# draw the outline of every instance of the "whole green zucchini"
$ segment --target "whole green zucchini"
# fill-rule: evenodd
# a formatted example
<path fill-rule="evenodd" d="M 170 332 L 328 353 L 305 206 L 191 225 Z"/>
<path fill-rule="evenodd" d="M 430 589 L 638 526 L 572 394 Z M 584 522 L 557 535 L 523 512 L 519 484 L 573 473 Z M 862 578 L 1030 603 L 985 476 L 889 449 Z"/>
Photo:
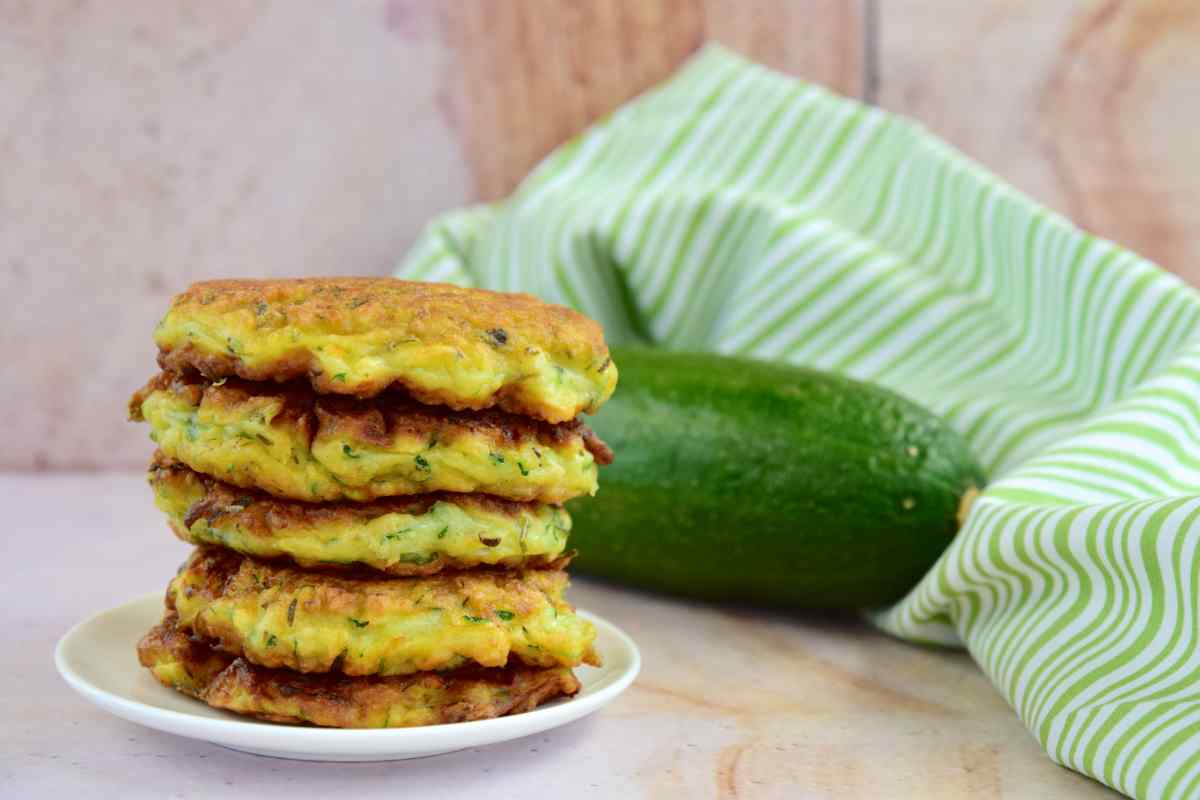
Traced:
<path fill-rule="evenodd" d="M 985 479 L 962 438 L 931 412 L 886 389 L 829 373 L 747 359 L 616 347 L 612 355 L 620 374 L 618 391 L 588 423 L 615 450 L 616 462 L 601 471 L 599 495 L 569 503 L 574 522 L 571 537 L 577 570 L 639 586 L 705 599 L 732 600 L 797 607 L 855 608 L 877 606 L 897 599 L 918 581 L 957 533 L 960 513 Z"/>

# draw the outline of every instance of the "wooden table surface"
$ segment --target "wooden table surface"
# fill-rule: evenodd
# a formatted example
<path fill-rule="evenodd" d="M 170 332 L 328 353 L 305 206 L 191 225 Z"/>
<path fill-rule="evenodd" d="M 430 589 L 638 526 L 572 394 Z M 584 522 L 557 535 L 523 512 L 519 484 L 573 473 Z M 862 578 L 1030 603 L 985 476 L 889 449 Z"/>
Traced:
<path fill-rule="evenodd" d="M 6 643 L 0 661 L 0 795 L 7 798 L 252 796 L 257 799 L 308 797 L 528 798 L 532 797 L 707 798 L 1097 798 L 1117 795 L 1050 762 L 965 653 L 910 646 L 875 632 L 852 617 L 773 613 L 689 603 L 577 579 L 571 591 L 574 602 L 619 624 L 636 640 L 643 654 L 644 671 L 629 692 L 590 718 L 544 734 L 500 745 L 415 761 L 357 765 L 292 762 L 252 756 L 142 728 L 108 715 L 79 698 L 54 672 L 52 645 L 72 624 L 93 613 L 163 587 L 189 549 L 170 535 L 139 473 L 101 475 L 0 476 L 0 489 L 9 517 L 0 620 Z"/>

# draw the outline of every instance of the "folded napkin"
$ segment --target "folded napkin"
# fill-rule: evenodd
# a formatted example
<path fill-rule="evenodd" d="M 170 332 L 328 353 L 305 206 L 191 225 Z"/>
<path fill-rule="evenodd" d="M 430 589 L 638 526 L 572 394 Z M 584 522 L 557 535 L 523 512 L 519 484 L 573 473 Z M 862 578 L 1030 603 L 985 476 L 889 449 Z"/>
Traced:
<path fill-rule="evenodd" d="M 604 323 L 609 342 L 651 342 L 664 348 L 746 355 L 833 370 L 885 385 L 938 412 L 966 436 L 993 480 L 947 553 L 901 603 L 870 615 L 881 628 L 910 640 L 966 647 L 1054 760 L 1138 798 L 1200 797 L 1200 560 L 1200 295 L 1154 265 L 1041 207 L 911 122 L 757 66 L 710 45 L 665 84 L 628 104 L 547 158 L 508 201 L 454 212 L 432 223 L 398 269 L 402 277 L 525 291 L 575 307 Z"/>

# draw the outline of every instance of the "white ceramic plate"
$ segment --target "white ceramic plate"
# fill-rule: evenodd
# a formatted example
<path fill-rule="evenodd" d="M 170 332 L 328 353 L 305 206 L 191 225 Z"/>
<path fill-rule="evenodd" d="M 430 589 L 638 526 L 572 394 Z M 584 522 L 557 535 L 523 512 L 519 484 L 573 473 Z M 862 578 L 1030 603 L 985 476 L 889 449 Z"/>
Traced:
<path fill-rule="evenodd" d="M 561 699 L 526 713 L 492 719 L 414 728 L 351 730 L 298 727 L 261 722 L 220 711 L 159 684 L 137 661 L 135 643 L 161 618 L 163 608 L 160 592 L 101 613 L 75 626 L 59 641 L 54 655 L 57 669 L 69 685 L 93 703 L 122 718 L 158 730 L 210 742 L 246 752 L 284 758 L 327 761 L 371 761 L 416 758 L 505 741 L 538 733 L 579 719 L 611 701 L 633 681 L 640 668 L 640 655 L 633 641 L 615 625 L 585 611 L 577 612 L 593 623 L 597 632 L 596 648 L 605 665 L 600 668 L 583 667 L 576 671 L 583 688 L 574 698 Z"/>

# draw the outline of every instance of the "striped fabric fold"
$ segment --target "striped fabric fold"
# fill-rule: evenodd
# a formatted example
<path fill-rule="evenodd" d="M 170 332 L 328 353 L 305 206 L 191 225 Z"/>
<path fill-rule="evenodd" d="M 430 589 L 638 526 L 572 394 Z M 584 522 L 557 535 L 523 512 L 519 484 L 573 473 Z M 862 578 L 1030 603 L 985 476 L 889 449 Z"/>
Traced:
<path fill-rule="evenodd" d="M 915 641 L 966 647 L 1053 759 L 1137 798 L 1200 798 L 1200 573 L 1200 295 L 1156 266 L 1042 208 L 910 121 L 833 95 L 709 45 L 668 82 L 633 101 L 555 152 L 504 203 L 458 210 L 432 222 L 399 267 L 400 277 L 529 292 L 577 308 L 604 323 L 609 341 L 751 356 L 834 370 L 883 384 L 938 412 L 966 436 L 993 480 L 947 553 L 901 603 L 870 615 L 884 631 Z"/>

